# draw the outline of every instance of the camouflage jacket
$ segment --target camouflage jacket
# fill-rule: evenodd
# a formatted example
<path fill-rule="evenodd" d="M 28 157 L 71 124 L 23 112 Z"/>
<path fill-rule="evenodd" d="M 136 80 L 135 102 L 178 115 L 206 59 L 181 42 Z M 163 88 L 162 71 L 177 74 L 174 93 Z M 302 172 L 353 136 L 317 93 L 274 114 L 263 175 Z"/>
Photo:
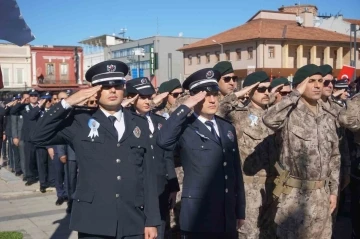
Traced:
<path fill-rule="evenodd" d="M 350 174 L 351 159 L 349 147 L 348 143 L 348 139 L 346 135 L 345 128 L 341 126 L 339 120 L 338 121 L 338 116 L 344 105 L 336 101 L 335 102 L 331 96 L 328 101 L 329 105 L 323 104 L 325 105 L 323 105 L 334 119 L 336 124 L 336 129 L 339 140 L 339 147 L 341 158 L 341 170 L 342 174 L 346 175 Z"/>
<path fill-rule="evenodd" d="M 330 193 L 337 196 L 339 184 L 340 158 L 338 137 L 336 133 L 335 120 L 319 102 L 318 107 L 318 114 L 316 115 L 310 110 L 300 98 L 300 93 L 296 90 L 277 104 L 269 108 L 268 112 L 263 116 L 263 120 L 266 125 L 273 130 L 277 131 L 281 134 L 280 163 L 284 169 L 289 171 L 291 176 L 304 180 L 321 180 L 328 179 L 331 181 L 330 188 Z"/>
<path fill-rule="evenodd" d="M 342 126 L 350 130 L 354 133 L 354 140 L 357 146 L 357 148 L 356 157 L 360 157 L 360 93 L 354 95 L 351 99 L 347 101 L 347 107 L 343 108 L 340 112 L 339 117 L 339 121 Z"/>
<path fill-rule="evenodd" d="M 263 124 L 262 117 L 266 111 L 261 109 L 256 108 L 250 104 L 246 107 L 240 107 L 239 103 L 234 94 L 232 94 L 225 97 L 220 103 L 219 115 L 232 122 L 236 129 L 236 133 L 238 138 L 238 145 L 244 174 L 248 176 L 263 176 L 276 175 L 275 172 L 274 165 L 277 158 L 277 152 L 275 142 L 275 136 L 273 131 Z"/>

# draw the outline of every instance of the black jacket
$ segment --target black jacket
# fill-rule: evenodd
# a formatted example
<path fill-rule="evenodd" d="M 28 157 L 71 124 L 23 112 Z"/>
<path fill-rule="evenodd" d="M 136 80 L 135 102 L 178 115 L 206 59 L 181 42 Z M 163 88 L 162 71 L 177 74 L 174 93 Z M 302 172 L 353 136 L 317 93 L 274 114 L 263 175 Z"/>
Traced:
<path fill-rule="evenodd" d="M 64 144 L 70 144 L 76 153 L 79 171 L 71 217 L 70 228 L 76 231 L 92 234 L 119 237 L 144 234 L 144 226 L 156 226 L 160 224 L 160 218 L 156 186 L 156 176 L 154 167 L 156 159 L 152 158 L 151 150 L 148 140 L 150 134 L 146 119 L 136 115 L 125 109 L 122 111 L 125 122 L 125 133 L 118 143 L 116 131 L 110 121 L 100 109 L 92 112 L 73 111 L 70 115 L 59 102 L 37 122 L 37 130 L 32 132 L 31 140 L 35 145 L 40 146 Z M 96 120 L 100 125 L 98 129 L 98 137 L 89 137 L 90 129 L 88 125 L 90 119 Z"/>
<path fill-rule="evenodd" d="M 220 132 L 221 143 L 218 142 L 207 127 L 193 115 L 187 116 L 190 112 L 189 108 L 182 105 L 176 109 L 162 127 L 159 133 L 157 140 L 159 146 L 166 150 L 173 150 L 178 147 L 184 171 L 184 177 L 180 218 L 180 226 L 181 230 L 192 232 L 236 232 L 236 219 L 245 219 L 245 199 L 244 188 L 235 128 L 227 121 L 219 117 L 215 116 L 216 121 Z"/>
<path fill-rule="evenodd" d="M 36 118 L 38 114 L 40 109 L 38 106 L 34 107 L 30 104 L 17 104 L 11 108 L 10 113 L 12 115 L 21 115 L 22 117 L 23 122 L 21 132 L 21 140 L 26 141 L 30 141 L 30 136 L 31 132 L 35 129 L 36 125 Z"/>

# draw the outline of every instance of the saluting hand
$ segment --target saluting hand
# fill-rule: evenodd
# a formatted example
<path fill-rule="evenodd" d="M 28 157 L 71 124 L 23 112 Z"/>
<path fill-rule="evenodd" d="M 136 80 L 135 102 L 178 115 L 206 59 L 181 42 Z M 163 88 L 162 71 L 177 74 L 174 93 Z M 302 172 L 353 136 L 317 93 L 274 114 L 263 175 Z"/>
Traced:
<path fill-rule="evenodd" d="M 206 96 L 207 93 L 204 91 L 202 91 L 200 92 L 195 95 L 191 96 L 186 100 L 184 101 L 183 105 L 184 105 L 191 109 L 192 108 L 197 104 L 203 100 Z"/>
<path fill-rule="evenodd" d="M 16 103 L 17 105 L 18 100 L 13 100 L 15 101 L 12 101 L 6 104 L 6 108 L 9 107 L 11 107 L 15 105 Z"/>
<path fill-rule="evenodd" d="M 304 81 L 299 84 L 296 88 L 300 94 L 301 95 L 305 92 L 306 86 L 310 79 L 310 77 L 307 77 Z"/>
<path fill-rule="evenodd" d="M 249 86 L 245 87 L 242 89 L 236 92 L 235 91 L 235 95 L 238 97 L 236 98 L 244 98 L 249 92 L 260 84 L 260 82 L 258 82 L 254 84 Z"/>
<path fill-rule="evenodd" d="M 281 89 L 284 85 L 285 84 L 281 84 L 271 89 L 271 93 L 277 93 L 279 89 Z"/>
<path fill-rule="evenodd" d="M 84 102 L 85 102 L 90 98 L 97 95 L 96 94 L 101 90 L 101 85 L 100 85 L 89 88 L 81 90 L 70 96 L 66 99 L 64 100 L 71 106 L 77 105 Z"/>
<path fill-rule="evenodd" d="M 341 95 L 345 92 L 345 89 L 343 89 L 338 91 L 337 91 L 333 93 L 333 95 L 335 98 L 340 96 Z"/>
<path fill-rule="evenodd" d="M 122 104 L 121 102 L 122 107 L 128 107 L 131 103 L 135 102 L 135 100 L 139 97 L 138 93 L 137 95 L 131 98 L 127 99 L 123 99 Z"/>
<path fill-rule="evenodd" d="M 147 239 L 156 239 L 157 237 L 157 228 L 155 227 L 145 227 L 144 234 L 144 238 Z"/>
<path fill-rule="evenodd" d="M 169 92 L 166 92 L 159 94 L 154 97 L 153 99 L 153 103 L 156 105 L 157 105 L 165 98 L 169 95 Z"/>
<path fill-rule="evenodd" d="M 41 99 L 39 102 L 39 106 L 40 108 L 46 103 L 46 99 Z"/>

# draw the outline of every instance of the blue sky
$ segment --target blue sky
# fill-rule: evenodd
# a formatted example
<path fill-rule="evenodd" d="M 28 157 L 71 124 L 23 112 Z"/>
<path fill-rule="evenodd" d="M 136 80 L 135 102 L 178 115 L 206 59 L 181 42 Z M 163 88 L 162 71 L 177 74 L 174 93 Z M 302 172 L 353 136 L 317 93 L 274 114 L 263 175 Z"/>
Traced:
<path fill-rule="evenodd" d="M 158 30 L 160 35 L 167 36 L 177 36 L 181 31 L 184 37 L 207 37 L 236 26 L 243 24 L 259 10 L 275 10 L 283 5 L 292 5 L 299 2 L 286 0 L 224 0 L 220 1 L 210 0 L 183 0 L 179 1 L 163 0 L 135 0 L 20 0 L 16 0 L 24 17 L 36 38 L 31 44 L 38 45 L 78 45 L 77 42 L 89 37 L 105 34 L 119 33 L 121 28 L 127 27 L 126 36 L 135 39 L 156 35 Z M 320 13 L 330 13 L 335 14 L 341 11 L 345 18 L 355 18 L 360 19 L 360 0 L 312 0 L 301 4 L 312 4 L 317 6 Z"/>

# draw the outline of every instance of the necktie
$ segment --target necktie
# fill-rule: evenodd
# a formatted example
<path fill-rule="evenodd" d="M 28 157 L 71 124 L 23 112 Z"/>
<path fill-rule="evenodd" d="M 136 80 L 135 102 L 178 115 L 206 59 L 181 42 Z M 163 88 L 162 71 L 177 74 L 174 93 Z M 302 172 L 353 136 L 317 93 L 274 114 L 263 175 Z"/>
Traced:
<path fill-rule="evenodd" d="M 117 119 L 115 116 L 110 116 L 108 117 L 113 126 L 113 127 L 115 131 L 116 136 L 118 137 L 118 133 L 116 128 L 114 124 Z"/>
<path fill-rule="evenodd" d="M 211 132 L 217 141 L 219 143 L 220 143 L 220 139 L 216 132 L 214 125 L 215 124 L 211 121 L 206 121 L 205 124 L 211 128 Z"/>

